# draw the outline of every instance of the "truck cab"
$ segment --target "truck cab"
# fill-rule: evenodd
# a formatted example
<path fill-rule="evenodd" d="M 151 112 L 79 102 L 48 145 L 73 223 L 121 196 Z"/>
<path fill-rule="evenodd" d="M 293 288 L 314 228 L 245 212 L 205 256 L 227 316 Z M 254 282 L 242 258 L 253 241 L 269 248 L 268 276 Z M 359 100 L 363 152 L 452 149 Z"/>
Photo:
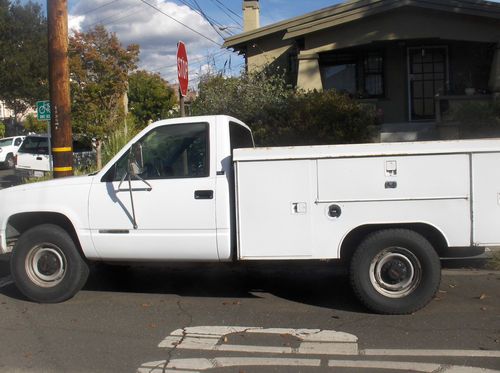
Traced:
<path fill-rule="evenodd" d="M 239 120 L 223 116 L 188 118 L 159 122 L 137 137 L 133 142 L 140 151 L 142 159 L 139 172 L 128 184 L 129 150 L 124 150 L 107 165 L 95 178 L 89 193 L 89 226 L 95 249 L 103 260 L 191 260 L 226 261 L 231 259 L 231 249 L 234 244 L 231 235 L 231 202 L 234 189 L 232 185 L 233 176 L 231 154 L 233 147 L 254 147 L 251 130 Z"/>

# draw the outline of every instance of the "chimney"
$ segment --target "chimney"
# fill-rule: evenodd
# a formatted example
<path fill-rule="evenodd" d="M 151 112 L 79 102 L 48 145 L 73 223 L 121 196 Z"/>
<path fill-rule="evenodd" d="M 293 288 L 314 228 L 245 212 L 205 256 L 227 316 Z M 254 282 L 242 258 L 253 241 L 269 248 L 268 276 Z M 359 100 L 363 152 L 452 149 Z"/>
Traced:
<path fill-rule="evenodd" d="M 245 32 L 254 30 L 260 27 L 260 8 L 258 0 L 243 0 L 243 31 Z"/>

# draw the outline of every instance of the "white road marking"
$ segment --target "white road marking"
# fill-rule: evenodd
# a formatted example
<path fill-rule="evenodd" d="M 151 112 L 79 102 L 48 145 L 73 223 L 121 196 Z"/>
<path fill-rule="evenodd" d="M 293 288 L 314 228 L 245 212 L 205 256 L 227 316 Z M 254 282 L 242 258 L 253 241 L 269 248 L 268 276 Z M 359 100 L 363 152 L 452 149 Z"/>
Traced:
<path fill-rule="evenodd" d="M 444 373 L 498 373 L 498 371 L 481 368 L 465 366 L 444 365 L 428 363 L 406 362 L 380 361 L 367 361 L 345 360 L 331 360 L 327 363 L 329 367 L 336 367 L 370 369 L 385 369 L 420 372 L 427 373 L 437 372 Z"/>
<path fill-rule="evenodd" d="M 432 357 L 436 356 L 439 357 L 488 357 L 494 358 L 496 357 L 500 358 L 500 351 L 484 350 L 423 350 L 416 349 L 412 350 L 408 349 L 367 349 L 363 350 L 360 350 L 359 355 L 378 356 L 419 356 L 423 357 L 427 356 Z"/>
<path fill-rule="evenodd" d="M 304 359 L 282 358 L 263 358 L 241 357 L 222 357 L 210 359 L 204 358 L 180 359 L 174 359 L 168 362 L 164 361 L 160 361 L 143 364 L 137 371 L 139 373 L 153 373 L 170 372 L 197 373 L 216 368 L 223 368 L 239 366 L 287 366 L 318 367 L 322 364 L 320 359 Z"/>
<path fill-rule="evenodd" d="M 358 338 L 351 334 L 329 330 L 249 327 L 231 326 L 198 326 L 175 330 L 157 346 L 161 348 L 173 348 L 178 349 L 270 354 L 309 355 L 327 355 L 331 356 L 340 355 L 356 357 L 365 356 L 438 357 L 446 358 L 455 357 L 467 357 L 500 358 L 500 351 L 472 350 L 384 349 L 370 349 L 358 350 Z M 187 373 L 199 373 L 210 369 L 217 368 L 240 366 L 306 366 L 317 367 L 321 366 L 321 360 L 317 359 L 249 357 L 218 357 L 211 359 L 204 358 L 188 359 L 175 359 L 168 361 L 159 361 L 142 364 L 138 371 L 140 373 L 180 372 Z M 433 363 L 389 361 L 349 360 L 336 360 L 330 359 L 327 367 L 336 368 L 342 367 L 364 369 L 379 369 L 422 372 L 429 373 L 437 371 L 445 373 L 500 373 L 500 371 L 476 367 L 458 366 Z M 236 333 L 290 336 L 296 339 L 299 347 L 226 344 L 226 336 Z"/>
<path fill-rule="evenodd" d="M 258 327 L 217 326 L 213 327 L 203 326 L 201 327 L 190 327 L 183 329 L 178 329 L 173 332 L 157 346 L 161 348 L 170 348 L 175 347 L 179 349 L 220 351 L 243 352 L 289 354 L 346 355 L 358 355 L 357 337 L 347 333 L 329 330 L 311 329 L 262 328 Z M 221 343 L 224 337 L 231 334 L 244 332 L 252 334 L 263 334 L 288 335 L 296 338 L 301 341 L 298 348 L 279 346 L 268 346 L 234 345 Z"/>
<path fill-rule="evenodd" d="M 11 276 L 6 276 L 8 277 L 1 278 L 0 281 L 0 288 L 2 288 L 9 285 L 13 284 L 14 282 Z"/>
<path fill-rule="evenodd" d="M 251 366 L 286 366 L 321 367 L 321 359 L 266 358 L 236 357 L 219 357 L 210 359 L 206 358 L 198 358 L 176 359 L 169 361 L 158 361 L 145 363 L 136 371 L 139 373 L 160 373 L 167 372 L 198 373 L 212 369 L 221 368 Z M 345 360 L 328 360 L 328 367 L 335 368 L 382 369 L 428 373 L 438 372 L 443 373 L 498 373 L 498 371 L 489 369 L 466 366 L 444 365 L 432 363 L 407 362 L 387 361 L 367 361 Z"/>

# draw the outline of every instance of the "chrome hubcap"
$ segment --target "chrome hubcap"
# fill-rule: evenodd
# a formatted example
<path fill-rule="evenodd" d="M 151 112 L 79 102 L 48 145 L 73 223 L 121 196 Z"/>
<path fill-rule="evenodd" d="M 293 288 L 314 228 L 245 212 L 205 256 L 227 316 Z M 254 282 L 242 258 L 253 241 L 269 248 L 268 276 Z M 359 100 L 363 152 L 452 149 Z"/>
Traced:
<path fill-rule="evenodd" d="M 416 256 L 410 251 L 404 248 L 398 247 L 392 247 L 384 250 L 374 257 L 370 265 L 370 280 L 375 290 L 382 295 L 393 298 L 402 298 L 413 292 L 418 286 L 422 277 L 422 271 L 420 262 Z"/>

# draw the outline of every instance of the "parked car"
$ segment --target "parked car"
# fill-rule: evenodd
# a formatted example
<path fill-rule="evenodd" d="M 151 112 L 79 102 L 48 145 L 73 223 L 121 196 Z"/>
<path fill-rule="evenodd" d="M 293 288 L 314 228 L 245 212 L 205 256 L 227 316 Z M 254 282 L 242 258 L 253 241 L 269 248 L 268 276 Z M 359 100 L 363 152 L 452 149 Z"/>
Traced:
<path fill-rule="evenodd" d="M 22 145 L 19 149 L 16 159 L 16 172 L 17 176 L 22 178 L 31 177 L 41 177 L 51 171 L 51 158 L 49 154 L 49 140 L 47 135 L 28 135 L 25 139 Z M 95 153 L 92 149 L 91 145 L 86 145 L 74 140 L 73 142 L 74 160 L 75 167 L 85 166 L 95 161 Z"/>
<path fill-rule="evenodd" d="M 14 168 L 15 164 L 15 157 L 17 154 L 19 148 L 23 142 L 25 136 L 16 136 L 10 137 L 0 139 L 0 165 L 7 168 Z"/>

